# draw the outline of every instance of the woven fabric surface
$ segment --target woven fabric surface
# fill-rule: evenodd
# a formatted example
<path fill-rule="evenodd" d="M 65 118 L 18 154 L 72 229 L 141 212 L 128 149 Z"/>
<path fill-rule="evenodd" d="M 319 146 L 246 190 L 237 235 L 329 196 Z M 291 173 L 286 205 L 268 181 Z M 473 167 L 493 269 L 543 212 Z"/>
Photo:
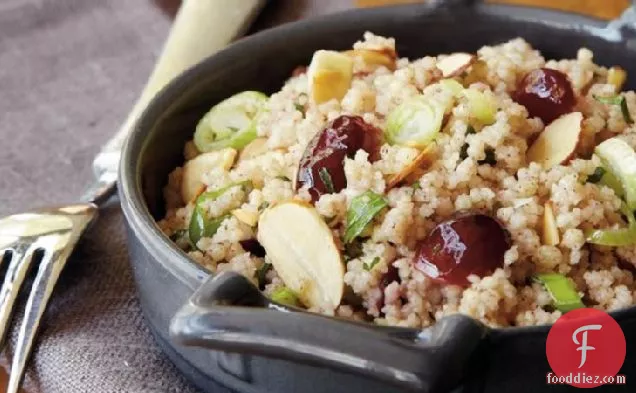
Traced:
<path fill-rule="evenodd" d="M 118 129 L 140 91 L 168 32 L 171 21 L 149 0 L 1 0 L 0 5 L 0 172 L 0 216 L 37 207 L 75 201 L 91 179 L 91 161 L 101 145 Z M 40 336 L 25 382 L 27 392 L 105 393 L 134 392 L 195 392 L 159 350 L 146 327 L 136 298 L 125 246 L 122 216 L 116 199 L 102 211 L 96 224 L 85 236 L 63 273 L 44 318 Z M 0 365 L 6 369 L 13 349 L 11 343 L 0 359 Z M 23 298 L 18 309 L 25 307 Z"/>
<path fill-rule="evenodd" d="M 168 14 L 176 9 L 177 0 L 0 0 L 0 165 L 0 217 L 35 207 L 75 202 L 92 179 L 91 164 L 101 145 L 111 137 L 124 119 L 145 83 L 170 27 L 170 17 L 161 12 L 160 5 Z M 196 392 L 157 347 L 145 325 L 136 295 L 126 250 L 122 215 L 116 199 L 100 211 L 99 220 L 85 235 L 62 275 L 45 316 L 37 345 L 25 381 L 27 393 Z M 304 17 L 353 7 L 350 0 L 280 0 L 270 2 L 254 25 L 252 32 Z M 0 356 L 0 367 L 7 370 L 17 333 L 14 328 L 7 350 Z M 14 323 L 19 324 L 25 301 L 22 297 Z"/>

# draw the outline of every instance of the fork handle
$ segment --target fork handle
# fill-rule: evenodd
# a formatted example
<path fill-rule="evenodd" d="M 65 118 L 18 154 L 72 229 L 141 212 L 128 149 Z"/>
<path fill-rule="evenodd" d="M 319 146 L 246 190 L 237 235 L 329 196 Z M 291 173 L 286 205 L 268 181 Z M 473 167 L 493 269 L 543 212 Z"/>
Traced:
<path fill-rule="evenodd" d="M 229 43 L 244 33 L 265 3 L 265 0 L 214 0 L 184 0 L 154 69 L 134 107 L 119 130 L 104 146 L 93 162 L 93 169 L 97 180 L 86 192 L 81 201 L 100 205 L 114 195 L 121 149 L 127 137 L 134 128 L 137 120 L 155 95 L 182 72 L 223 48 Z"/>

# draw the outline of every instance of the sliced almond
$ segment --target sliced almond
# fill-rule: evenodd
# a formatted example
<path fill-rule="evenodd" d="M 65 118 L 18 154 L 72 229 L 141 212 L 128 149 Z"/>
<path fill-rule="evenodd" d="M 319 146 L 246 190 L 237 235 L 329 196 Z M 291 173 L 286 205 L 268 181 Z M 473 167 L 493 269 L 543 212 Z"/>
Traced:
<path fill-rule="evenodd" d="M 544 205 L 543 229 L 542 238 L 544 244 L 552 246 L 558 245 L 560 241 L 559 233 L 554 214 L 552 204 L 549 200 Z"/>
<path fill-rule="evenodd" d="M 371 66 L 372 69 L 375 69 L 381 66 L 383 66 L 390 70 L 394 70 L 396 58 L 394 53 L 389 53 L 386 51 L 381 51 L 365 49 L 354 49 L 343 52 L 344 54 L 353 58 L 360 57 L 366 65 Z"/>
<path fill-rule="evenodd" d="M 348 56 L 337 51 L 318 50 L 314 54 L 308 70 L 309 91 L 311 99 L 316 103 L 320 104 L 333 99 L 340 101 L 350 88 L 353 75 L 353 60 Z"/>
<path fill-rule="evenodd" d="M 242 149 L 240 153 L 238 161 L 248 160 L 263 154 L 268 150 L 266 145 L 267 143 L 267 138 L 256 138 Z"/>
<path fill-rule="evenodd" d="M 203 177 L 206 173 L 216 168 L 221 168 L 224 170 L 228 170 L 232 167 L 238 151 L 230 148 L 220 150 L 204 153 L 187 162 L 183 167 L 183 171 L 181 187 L 181 194 L 184 202 L 188 203 L 198 196 L 204 186 Z"/>
<path fill-rule="evenodd" d="M 460 75 L 470 67 L 476 59 L 475 55 L 467 53 L 454 53 L 438 61 L 436 65 L 438 69 L 440 69 L 444 78 L 454 77 Z"/>
<path fill-rule="evenodd" d="M 476 60 L 472 65 L 466 76 L 463 81 L 465 86 L 470 86 L 471 84 L 486 81 L 488 78 L 488 66 L 486 62 L 482 60 Z"/>
<path fill-rule="evenodd" d="M 566 163 L 573 157 L 581 136 L 583 115 L 579 112 L 573 112 L 562 116 L 546 126 L 543 131 L 527 151 L 527 161 L 540 163 L 546 170 L 557 165 Z"/>
<path fill-rule="evenodd" d="M 340 252 L 336 245 L 332 232 L 316 210 L 308 204 L 292 201 L 278 204 L 264 211 L 259 219 L 257 239 L 264 248 L 275 269 L 285 285 L 298 295 L 302 303 L 309 307 L 314 307 L 324 310 L 333 310 L 340 304 L 344 288 L 344 266 Z"/>
<path fill-rule="evenodd" d="M 608 70 L 607 77 L 607 82 L 613 85 L 616 93 L 620 92 L 627 78 L 627 72 L 620 67 L 616 66 L 612 67 Z"/>
<path fill-rule="evenodd" d="M 232 214 L 240 221 L 246 224 L 251 227 L 255 227 L 258 221 L 259 215 L 258 213 L 252 212 L 242 209 L 239 208 L 232 211 Z"/>
<path fill-rule="evenodd" d="M 390 177 L 387 183 L 387 189 L 392 189 L 400 184 L 412 174 L 419 171 L 424 166 L 431 163 L 435 158 L 436 147 L 434 143 L 428 146 L 416 156 L 417 157 L 399 172 L 395 174 Z"/>

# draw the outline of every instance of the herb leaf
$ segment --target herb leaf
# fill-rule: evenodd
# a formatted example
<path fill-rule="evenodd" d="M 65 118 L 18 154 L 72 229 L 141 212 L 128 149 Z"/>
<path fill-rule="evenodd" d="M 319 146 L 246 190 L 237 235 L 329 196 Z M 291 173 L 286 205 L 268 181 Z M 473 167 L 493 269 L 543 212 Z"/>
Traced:
<path fill-rule="evenodd" d="M 260 290 L 263 290 L 265 288 L 266 280 L 266 274 L 271 270 L 272 266 L 270 263 L 264 262 L 262 266 L 257 270 L 256 275 L 257 280 L 258 284 Z"/>
<path fill-rule="evenodd" d="M 212 219 L 208 218 L 205 211 L 201 207 L 197 206 L 194 209 L 191 219 L 188 232 L 192 244 L 196 246 L 199 240 L 204 237 L 213 237 L 225 219 L 229 218 L 232 214 L 226 214 Z"/>
<path fill-rule="evenodd" d="M 300 112 L 303 116 L 304 117 L 306 113 L 306 110 L 305 105 L 298 103 L 300 102 L 295 102 L 294 105 L 295 109 Z M 307 95 L 303 93 L 302 93 L 300 94 L 299 94 L 298 98 L 305 97 L 307 97 Z"/>
<path fill-rule="evenodd" d="M 477 164 L 482 165 L 487 164 L 492 166 L 497 164 L 497 161 L 495 157 L 495 153 L 494 149 L 490 148 L 486 148 L 484 152 L 485 152 L 485 157 L 483 160 L 479 160 Z"/>
<path fill-rule="evenodd" d="M 461 148 L 460 151 L 460 158 L 461 160 L 465 160 L 468 156 L 467 151 L 469 147 L 469 145 L 468 143 L 464 143 Z"/>
<path fill-rule="evenodd" d="M 623 100 L 622 100 L 620 105 L 622 114 L 625 121 L 628 125 L 634 124 L 634 121 L 631 116 L 625 99 L 623 96 Z"/>
<path fill-rule="evenodd" d="M 357 237 L 364 231 L 366 227 L 380 211 L 389 205 L 385 198 L 371 191 L 367 191 L 353 199 L 347 213 L 347 225 L 344 236 L 344 242 L 349 243 Z"/>
<path fill-rule="evenodd" d="M 171 235 L 169 237 L 171 240 L 176 242 L 180 240 L 186 235 L 187 235 L 187 230 L 185 229 L 180 229 L 178 230 L 177 230 Z"/>
<path fill-rule="evenodd" d="M 602 103 L 610 105 L 619 105 L 625 122 L 628 124 L 634 124 L 634 121 L 629 111 L 626 100 L 624 96 L 618 95 L 619 96 L 607 97 L 594 96 L 593 98 Z"/>
<path fill-rule="evenodd" d="M 362 244 L 358 241 L 353 241 L 353 242 L 345 244 L 345 261 L 347 261 L 360 257 L 363 253 L 362 248 Z"/>
<path fill-rule="evenodd" d="M 181 247 L 186 251 L 192 250 L 197 248 L 191 241 L 189 237 L 188 230 L 186 229 L 179 229 L 172 234 L 169 238 L 174 242 Z"/>
<path fill-rule="evenodd" d="M 589 175 L 586 181 L 588 183 L 592 183 L 594 184 L 600 182 L 600 181 L 606 172 L 606 171 L 603 167 L 599 166 L 595 170 L 593 174 Z"/>
<path fill-rule="evenodd" d="M 328 171 L 326 167 L 321 167 L 319 170 L 319 176 L 326 188 L 328 193 L 330 193 L 330 194 L 335 192 L 335 190 L 331 176 Z"/>
<path fill-rule="evenodd" d="M 252 186 L 251 180 L 238 183 L 234 183 L 215 191 L 204 192 L 197 197 L 191 218 L 189 223 L 188 232 L 191 243 L 195 246 L 202 237 L 212 237 L 225 219 L 231 216 L 229 213 L 218 217 L 209 217 L 207 211 L 204 207 L 204 204 L 209 201 L 214 201 L 226 192 L 234 187 L 239 186 L 247 192 Z"/>
<path fill-rule="evenodd" d="M 598 96 L 593 96 L 595 97 L 593 98 L 602 103 L 610 105 L 620 105 L 622 100 L 625 99 L 621 96 L 606 97 Z"/>
<path fill-rule="evenodd" d="M 461 160 L 465 160 L 468 156 L 467 151 L 469 147 L 469 143 L 464 143 L 461 148 L 460 151 L 460 158 Z M 476 130 L 473 126 L 469 124 L 466 130 L 465 135 L 476 134 Z"/>
<path fill-rule="evenodd" d="M 364 270 L 369 271 L 370 271 L 380 262 L 380 258 L 376 256 L 370 263 L 365 263 L 363 266 Z"/>
<path fill-rule="evenodd" d="M 264 202 L 259 206 L 258 211 L 261 212 L 262 212 L 269 207 L 270 203 L 266 201 Z"/>

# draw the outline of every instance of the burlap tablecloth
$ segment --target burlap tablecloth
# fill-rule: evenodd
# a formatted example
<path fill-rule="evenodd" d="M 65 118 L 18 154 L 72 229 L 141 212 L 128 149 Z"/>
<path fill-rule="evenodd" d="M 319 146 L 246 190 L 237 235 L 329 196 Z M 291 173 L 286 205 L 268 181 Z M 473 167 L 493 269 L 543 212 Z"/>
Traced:
<path fill-rule="evenodd" d="M 148 0 L 0 0 L 0 215 L 50 204 L 58 204 L 75 200 L 91 179 L 91 162 L 100 145 L 112 135 L 125 117 L 148 75 L 171 23 L 169 18 Z M 85 237 L 64 272 L 45 317 L 38 346 L 34 354 L 26 381 L 27 392 L 194 392 L 155 345 L 144 323 L 135 294 L 122 231 L 122 217 L 116 200 L 101 212 L 101 218 Z M 1 358 L 6 368 L 10 347 Z"/>
<path fill-rule="evenodd" d="M 91 180 L 91 161 L 101 145 L 117 130 L 143 86 L 170 26 L 171 20 L 155 3 L 170 4 L 173 0 L 122 0 L 0 0 L 0 216 L 34 207 L 75 201 Z M 83 239 L 62 276 L 44 320 L 39 340 L 25 381 L 27 392 L 103 393 L 128 392 L 195 392 L 194 388 L 184 379 L 155 345 L 144 322 L 135 293 L 125 245 L 122 217 L 117 199 L 101 210 L 99 220 Z M 351 2 L 330 0 L 312 1 L 291 0 L 274 5 L 270 4 L 256 24 L 256 30 L 312 13 L 351 7 Z M 0 359 L 0 365 L 7 370 L 12 344 Z M 19 304 L 20 311 L 24 306 L 24 297 Z"/>

